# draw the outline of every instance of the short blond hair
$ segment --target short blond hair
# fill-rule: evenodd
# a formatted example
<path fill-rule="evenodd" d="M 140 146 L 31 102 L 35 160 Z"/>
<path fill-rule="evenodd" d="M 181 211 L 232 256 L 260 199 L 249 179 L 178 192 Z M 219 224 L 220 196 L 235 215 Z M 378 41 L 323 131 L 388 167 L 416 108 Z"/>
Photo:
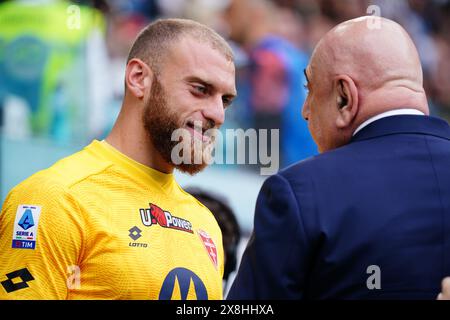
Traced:
<path fill-rule="evenodd" d="M 216 32 L 210 28 L 202 24 L 192 20 L 184 19 L 159 19 L 145 27 L 138 35 L 131 49 L 127 59 L 127 63 L 134 58 L 138 58 L 145 62 L 151 67 L 154 72 L 159 73 L 163 59 L 167 54 L 172 44 L 183 37 L 190 36 L 194 39 L 210 44 L 212 48 L 217 50 L 223 54 L 229 61 L 234 61 L 234 56 L 231 48 L 226 41 Z"/>

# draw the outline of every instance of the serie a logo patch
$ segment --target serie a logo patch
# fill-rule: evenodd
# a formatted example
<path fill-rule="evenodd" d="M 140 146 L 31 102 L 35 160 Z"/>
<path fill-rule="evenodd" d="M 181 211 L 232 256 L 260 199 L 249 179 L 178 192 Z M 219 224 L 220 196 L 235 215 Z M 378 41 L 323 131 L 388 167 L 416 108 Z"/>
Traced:
<path fill-rule="evenodd" d="M 25 249 L 35 249 L 36 245 L 37 233 L 38 224 L 41 211 L 41 207 L 34 205 L 19 205 L 16 214 L 13 233 L 12 248 Z"/>

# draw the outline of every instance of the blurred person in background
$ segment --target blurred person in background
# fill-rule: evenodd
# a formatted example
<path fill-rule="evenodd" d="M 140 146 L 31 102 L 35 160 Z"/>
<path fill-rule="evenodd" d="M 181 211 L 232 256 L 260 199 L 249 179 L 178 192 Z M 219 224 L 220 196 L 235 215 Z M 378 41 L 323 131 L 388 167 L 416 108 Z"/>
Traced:
<path fill-rule="evenodd" d="M 10 138 L 23 138 L 38 137 L 49 138 L 61 144 L 85 142 L 100 134 L 103 130 L 107 104 L 111 97 L 111 92 L 107 83 L 109 78 L 107 68 L 108 60 L 104 37 L 106 27 L 104 18 L 101 12 L 93 8 L 64 1 L 25 1 L 10 1 L 0 4 L 0 97 L 2 107 L 0 111 L 3 115 L 3 133 Z"/>
<path fill-rule="evenodd" d="M 223 299 L 222 282 L 224 260 L 221 231 L 214 217 L 208 209 L 181 188 L 175 180 L 173 172 L 175 168 L 193 175 L 207 166 L 213 140 L 206 130 L 220 127 L 224 120 L 224 113 L 236 94 L 233 54 L 226 41 L 210 28 L 190 20 L 166 19 L 153 22 L 139 34 L 128 55 L 125 77 L 125 95 L 119 116 L 110 134 L 102 141 L 95 140 L 81 151 L 58 162 L 48 169 L 38 172 L 14 188 L 7 196 L 0 215 L 0 299 L 199 299 Z M 174 131 L 179 129 L 183 131 L 183 158 L 181 162 L 175 160 L 171 150 L 181 142 L 172 140 Z M 201 162 L 191 161 L 198 151 L 202 154 Z"/>
<path fill-rule="evenodd" d="M 297 13 L 301 18 L 303 20 L 304 36 L 301 47 L 309 54 L 311 54 L 316 45 L 322 37 L 338 23 L 353 18 L 360 16 L 366 13 L 367 6 L 370 1 L 364 0 L 278 0 L 272 0 L 276 3 L 285 8 Z"/>
<path fill-rule="evenodd" d="M 120 111 L 123 98 L 124 98 L 125 90 L 123 83 L 123 74 L 125 73 L 126 63 L 129 51 L 133 44 L 134 39 L 143 28 L 161 14 L 160 10 L 156 0 L 109 0 L 107 3 L 107 14 L 106 14 L 108 26 L 106 34 L 106 40 L 109 56 L 109 70 L 110 78 L 108 82 L 112 92 L 112 98 L 111 102 L 108 106 L 108 112 L 105 119 L 106 125 L 102 133 L 101 137 L 106 136 L 112 128 Z"/>
<path fill-rule="evenodd" d="M 237 268 L 237 252 L 241 237 L 241 231 L 236 217 L 233 211 L 224 198 L 220 196 L 197 187 L 187 187 L 186 191 L 197 199 L 211 211 L 219 224 L 222 234 L 224 253 L 224 260 L 225 262 L 223 278 L 224 284 L 224 295 L 226 294 L 231 283 L 229 282 L 230 276 Z"/>
<path fill-rule="evenodd" d="M 336 24 L 365 14 L 368 7 L 371 1 L 365 0 L 318 0 L 318 1 L 322 14 L 332 20 Z"/>
<path fill-rule="evenodd" d="M 438 10 L 438 5 L 432 1 L 401 0 L 395 1 L 381 0 L 377 0 L 373 2 L 380 7 L 380 14 L 384 17 L 394 20 L 401 24 L 411 36 L 418 50 L 424 74 L 424 87 L 427 93 L 430 107 L 430 113 L 433 115 L 439 115 L 440 109 L 437 97 L 435 78 L 439 72 L 438 68 L 439 60 L 439 46 L 434 36 L 435 33 L 433 20 L 438 20 L 434 13 Z"/>
<path fill-rule="evenodd" d="M 429 76 L 430 82 L 430 90 L 432 94 L 432 102 L 435 106 L 436 113 L 442 117 L 450 124 L 450 2 L 448 1 L 441 4 L 437 13 L 433 14 L 434 10 L 430 15 L 432 17 L 436 16 L 436 18 L 431 21 L 435 22 L 433 39 L 435 41 L 437 53 L 437 60 L 436 65 Z"/>
<path fill-rule="evenodd" d="M 302 105 L 306 96 L 306 92 L 303 86 L 306 82 L 302 71 L 308 63 L 307 55 L 281 35 L 291 35 L 295 33 L 286 29 L 286 24 L 282 29 L 278 27 L 284 23 L 280 20 L 288 15 L 269 0 L 251 0 L 245 1 L 231 0 L 228 7 L 223 14 L 229 28 L 229 38 L 240 45 L 249 54 L 248 70 L 246 79 L 239 79 L 247 89 L 238 88 L 240 95 L 249 94 L 244 98 L 245 107 L 250 114 L 248 126 L 257 129 L 280 129 L 280 154 L 282 166 L 286 166 L 296 161 L 304 159 L 316 153 L 316 146 L 308 131 L 306 122 L 300 117 Z M 290 23 L 291 27 L 300 27 L 300 23 Z"/>

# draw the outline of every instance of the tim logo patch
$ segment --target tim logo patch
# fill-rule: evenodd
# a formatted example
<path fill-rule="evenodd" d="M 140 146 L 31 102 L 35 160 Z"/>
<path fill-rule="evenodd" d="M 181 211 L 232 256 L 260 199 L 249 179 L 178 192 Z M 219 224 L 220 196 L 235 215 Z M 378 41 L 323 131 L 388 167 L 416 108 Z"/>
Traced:
<path fill-rule="evenodd" d="M 36 245 L 37 233 L 37 229 L 40 215 L 41 211 L 41 207 L 33 205 L 19 205 L 16 214 L 13 233 L 12 248 L 25 249 L 35 249 Z"/>

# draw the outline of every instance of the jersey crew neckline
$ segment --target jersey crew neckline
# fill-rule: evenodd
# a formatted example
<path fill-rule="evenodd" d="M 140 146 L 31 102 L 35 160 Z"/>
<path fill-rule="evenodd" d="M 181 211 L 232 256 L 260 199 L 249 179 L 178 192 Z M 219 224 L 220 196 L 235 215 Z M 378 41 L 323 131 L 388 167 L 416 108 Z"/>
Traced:
<path fill-rule="evenodd" d="M 87 150 L 102 157 L 123 168 L 134 177 L 145 183 L 149 183 L 149 178 L 152 183 L 156 183 L 169 193 L 172 191 L 176 184 L 175 178 L 173 173 L 167 174 L 142 164 L 125 155 L 104 140 L 100 141 L 94 140 L 91 144 L 86 147 Z"/>

